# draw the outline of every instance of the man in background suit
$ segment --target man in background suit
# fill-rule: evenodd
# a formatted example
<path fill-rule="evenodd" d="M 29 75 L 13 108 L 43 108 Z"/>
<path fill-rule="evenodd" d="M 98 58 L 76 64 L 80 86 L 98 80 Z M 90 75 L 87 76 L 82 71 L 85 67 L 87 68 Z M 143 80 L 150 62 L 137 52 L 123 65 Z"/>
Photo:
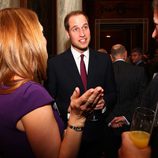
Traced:
<path fill-rule="evenodd" d="M 104 90 L 105 93 L 103 97 L 102 101 L 105 102 L 104 106 L 104 110 L 102 106 L 97 108 L 94 115 L 96 119 L 94 122 L 90 118 L 86 123 L 80 148 L 79 157 L 84 158 L 100 158 L 102 151 L 105 132 L 104 131 L 105 122 L 105 118 L 107 114 L 111 109 L 116 99 L 116 94 L 115 87 L 113 70 L 112 65 L 110 58 L 107 54 L 97 52 L 89 48 L 90 37 L 90 31 L 88 21 L 88 17 L 81 11 L 73 11 L 66 16 L 64 22 L 65 27 L 67 36 L 71 43 L 71 47 L 67 50 L 61 54 L 53 58 L 48 61 L 48 79 L 46 83 L 46 87 L 50 93 L 55 99 L 61 115 L 66 125 L 67 121 L 68 106 L 70 101 L 69 99 L 73 91 L 76 86 L 80 88 L 81 94 L 87 89 L 98 86 L 101 86 Z M 85 88 L 83 84 L 80 75 L 80 55 L 82 54 L 84 55 L 84 59 L 87 76 L 87 84 Z"/>
<path fill-rule="evenodd" d="M 142 94 L 146 86 L 147 80 L 144 70 L 142 67 L 138 67 L 134 66 L 131 64 L 126 62 L 127 57 L 127 53 L 126 49 L 123 45 L 119 44 L 115 44 L 117 45 L 113 45 L 111 51 L 111 55 L 113 59 L 113 64 L 115 79 L 117 90 L 117 102 L 112 111 L 109 115 L 107 119 L 107 120 L 109 127 L 109 131 L 107 137 L 108 141 L 107 142 L 107 152 L 108 158 L 117 158 L 117 152 L 120 146 L 121 142 L 121 133 L 124 131 L 129 130 L 132 117 L 134 111 L 136 107 L 141 105 L 140 101 L 141 99 Z"/>
<path fill-rule="evenodd" d="M 143 60 L 143 53 L 141 48 L 133 48 L 131 51 L 130 57 L 132 64 L 139 66 L 143 66 L 144 68 L 144 64 L 145 64 Z"/>
<path fill-rule="evenodd" d="M 150 69 L 151 65 L 150 64 L 145 62 L 144 59 L 143 50 L 140 48 L 134 48 L 131 50 L 130 57 L 131 63 L 136 66 L 139 66 L 144 68 L 145 70 L 146 75 L 148 79 L 148 83 L 151 79 L 151 73 L 153 72 L 149 72 L 153 70 L 150 70 L 151 68 Z"/>

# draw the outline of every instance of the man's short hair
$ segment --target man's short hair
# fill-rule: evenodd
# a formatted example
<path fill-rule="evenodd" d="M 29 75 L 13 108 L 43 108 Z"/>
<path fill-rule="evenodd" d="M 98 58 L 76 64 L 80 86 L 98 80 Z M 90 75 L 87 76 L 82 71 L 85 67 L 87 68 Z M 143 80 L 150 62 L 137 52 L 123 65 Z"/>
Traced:
<path fill-rule="evenodd" d="M 69 21 L 70 17 L 74 16 L 81 15 L 85 16 L 88 22 L 88 17 L 83 11 L 79 10 L 74 10 L 76 11 L 71 11 L 71 12 L 67 14 L 64 20 L 64 24 L 65 30 L 69 31 Z"/>
<path fill-rule="evenodd" d="M 117 55 L 121 55 L 125 53 L 126 51 L 126 49 L 124 45 L 120 44 L 116 44 L 112 46 L 111 50 L 111 54 L 114 59 Z"/>

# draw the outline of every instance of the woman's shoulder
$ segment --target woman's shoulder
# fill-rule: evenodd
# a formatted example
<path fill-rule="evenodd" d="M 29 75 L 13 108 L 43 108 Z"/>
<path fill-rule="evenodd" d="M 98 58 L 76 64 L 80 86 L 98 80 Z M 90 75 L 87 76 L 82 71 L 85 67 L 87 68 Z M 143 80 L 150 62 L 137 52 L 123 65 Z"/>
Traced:
<path fill-rule="evenodd" d="M 29 81 L 25 83 L 20 87 L 19 88 L 18 90 L 17 88 L 17 93 L 20 93 L 22 97 L 22 98 L 27 99 L 29 98 L 30 100 L 30 98 L 39 99 L 39 100 L 43 98 L 43 99 L 47 99 L 51 101 L 53 101 L 53 99 L 45 88 L 40 84 L 32 81 Z"/>

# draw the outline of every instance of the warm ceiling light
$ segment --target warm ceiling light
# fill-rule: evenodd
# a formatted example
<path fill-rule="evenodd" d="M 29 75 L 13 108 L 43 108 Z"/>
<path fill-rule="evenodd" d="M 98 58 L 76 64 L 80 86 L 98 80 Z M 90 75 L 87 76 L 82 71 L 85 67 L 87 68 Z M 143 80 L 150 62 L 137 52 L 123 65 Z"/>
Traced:
<path fill-rule="evenodd" d="M 111 35 L 106 35 L 106 38 L 111 38 Z"/>

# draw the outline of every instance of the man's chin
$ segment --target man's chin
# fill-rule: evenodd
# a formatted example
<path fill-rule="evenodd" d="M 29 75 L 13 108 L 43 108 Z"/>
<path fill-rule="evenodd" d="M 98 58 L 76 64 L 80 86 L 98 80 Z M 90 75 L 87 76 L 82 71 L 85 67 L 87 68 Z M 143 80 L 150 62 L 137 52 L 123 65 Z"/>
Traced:
<path fill-rule="evenodd" d="M 80 50 L 85 51 L 89 48 L 87 47 L 85 48 L 80 48 Z"/>
<path fill-rule="evenodd" d="M 88 49 L 88 45 L 87 47 L 77 47 L 73 45 L 71 46 L 75 47 L 73 48 L 82 52 L 86 51 Z"/>

